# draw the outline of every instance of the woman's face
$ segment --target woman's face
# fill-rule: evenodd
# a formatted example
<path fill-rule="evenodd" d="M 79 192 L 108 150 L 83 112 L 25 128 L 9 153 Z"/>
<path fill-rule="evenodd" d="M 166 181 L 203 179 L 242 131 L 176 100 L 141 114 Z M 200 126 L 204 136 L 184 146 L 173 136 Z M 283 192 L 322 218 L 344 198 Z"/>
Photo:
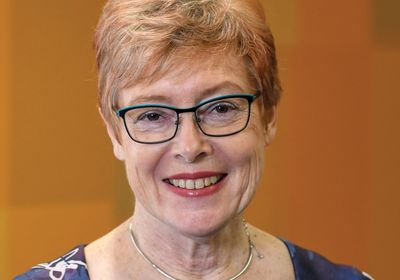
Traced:
<path fill-rule="evenodd" d="M 252 105 L 250 118 L 247 128 L 238 134 L 224 137 L 212 137 L 204 135 L 198 128 L 193 118 L 193 113 L 184 113 L 180 115 L 180 123 L 176 136 L 168 142 L 157 144 L 141 144 L 133 141 L 126 132 L 121 118 L 119 127 L 121 136 L 119 142 L 111 135 L 116 156 L 125 162 L 128 180 L 136 198 L 136 207 L 162 222 L 186 234 L 200 236 L 212 232 L 243 211 L 255 193 L 259 179 L 263 169 L 263 149 L 270 138 L 264 128 L 261 112 L 260 97 Z M 139 84 L 122 92 L 118 100 L 120 108 L 132 105 L 148 103 L 165 104 L 181 108 L 191 107 L 210 98 L 233 93 L 255 93 L 254 87 L 247 75 L 243 61 L 238 58 L 227 57 L 223 59 L 211 58 L 190 63 L 182 63 L 178 69 L 149 85 Z M 196 181 L 200 184 L 212 184 L 200 190 L 192 189 L 191 184 L 196 185 Z M 174 182 L 185 186 L 184 187 L 174 186 Z"/>

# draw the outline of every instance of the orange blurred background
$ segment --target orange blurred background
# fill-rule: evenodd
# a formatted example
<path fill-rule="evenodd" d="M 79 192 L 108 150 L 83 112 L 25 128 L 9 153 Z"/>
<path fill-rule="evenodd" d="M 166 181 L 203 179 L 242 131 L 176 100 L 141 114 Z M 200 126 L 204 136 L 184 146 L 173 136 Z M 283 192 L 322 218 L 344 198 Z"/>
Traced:
<path fill-rule="evenodd" d="M 400 88 L 399 84 L 400 50 L 400 2 L 388 0 L 321 1 L 317 0 L 264 0 L 269 22 L 276 37 L 282 82 L 285 90 L 280 108 L 277 139 L 266 151 L 265 175 L 258 194 L 246 214 L 248 220 L 267 231 L 319 252 L 335 262 L 352 264 L 380 279 L 395 279 L 398 258 L 400 229 L 400 132 L 399 128 Z M 104 1 L 97 0 L 42 0 L 38 1 L 0 0 L 0 271 L 0 279 L 9 279 L 33 265 L 56 257 L 78 244 L 87 243 L 108 232 L 131 214 L 133 202 L 121 163 L 113 158 L 111 146 L 96 108 L 96 76 L 91 37 Z"/>

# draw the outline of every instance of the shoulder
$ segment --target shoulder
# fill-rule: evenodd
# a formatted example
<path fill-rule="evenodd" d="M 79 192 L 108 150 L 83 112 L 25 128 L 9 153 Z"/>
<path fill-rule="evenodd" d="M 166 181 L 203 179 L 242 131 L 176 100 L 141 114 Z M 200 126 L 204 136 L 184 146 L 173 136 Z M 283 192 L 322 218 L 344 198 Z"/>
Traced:
<path fill-rule="evenodd" d="M 89 278 L 85 257 L 84 250 L 84 245 L 80 245 L 75 248 L 62 256 L 50 262 L 37 265 L 33 267 L 25 273 L 15 277 L 14 280 L 88 280 Z"/>
<path fill-rule="evenodd" d="M 256 260 L 254 264 L 258 266 L 256 270 L 261 272 L 262 275 L 269 275 L 269 279 L 295 279 L 292 262 L 287 248 L 281 240 L 272 235 L 268 233 L 263 231 L 255 226 L 249 225 L 249 228 L 253 245 L 253 252 Z M 260 277 L 256 278 L 253 279 L 260 279 Z"/>
<path fill-rule="evenodd" d="M 90 243 L 85 248 L 85 255 L 88 268 L 88 273 L 92 279 L 124 279 L 132 267 L 132 263 L 137 261 L 132 257 L 134 251 L 132 249 L 128 233 L 129 224 L 129 220 L 126 221 L 105 235 Z"/>
<path fill-rule="evenodd" d="M 353 267 L 346 265 L 334 264 L 322 256 L 312 251 L 300 247 L 286 240 L 282 240 L 287 247 L 292 260 L 296 276 L 296 279 L 301 280 L 305 279 L 310 280 L 317 280 L 321 279 L 328 280 L 373 280 L 373 278 Z"/>

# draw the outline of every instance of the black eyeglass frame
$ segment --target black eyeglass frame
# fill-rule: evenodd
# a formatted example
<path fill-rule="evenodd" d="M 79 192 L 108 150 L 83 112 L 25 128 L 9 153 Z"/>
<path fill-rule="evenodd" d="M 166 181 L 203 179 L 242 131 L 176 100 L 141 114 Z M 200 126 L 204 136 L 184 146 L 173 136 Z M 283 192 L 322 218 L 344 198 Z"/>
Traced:
<path fill-rule="evenodd" d="M 246 128 L 248 124 L 250 119 L 251 109 L 251 105 L 255 99 L 260 96 L 260 91 L 255 94 L 244 94 L 246 93 L 224 95 L 209 99 L 199 103 L 193 107 L 183 108 L 179 108 L 162 104 L 141 104 L 125 107 L 121 109 L 115 110 L 117 116 L 123 119 L 124 125 L 127 132 L 130 138 L 134 141 L 138 143 L 145 144 L 157 144 L 167 142 L 174 138 L 176 136 L 179 126 L 180 121 L 179 116 L 182 112 L 183 113 L 193 112 L 195 121 L 197 126 L 204 135 L 212 137 L 224 137 L 236 134 L 242 131 Z M 215 135 L 207 133 L 202 129 L 199 123 L 201 121 L 196 114 L 197 109 L 208 103 L 225 99 L 229 98 L 243 98 L 247 100 L 249 108 L 248 113 L 247 120 L 243 128 L 239 130 L 232 133 L 223 134 L 219 135 Z M 175 111 L 177 116 L 176 123 L 176 128 L 172 136 L 165 140 L 148 142 L 144 141 L 140 141 L 133 138 L 127 126 L 125 116 L 128 111 L 139 108 L 147 108 L 149 107 L 162 108 L 171 110 Z"/>

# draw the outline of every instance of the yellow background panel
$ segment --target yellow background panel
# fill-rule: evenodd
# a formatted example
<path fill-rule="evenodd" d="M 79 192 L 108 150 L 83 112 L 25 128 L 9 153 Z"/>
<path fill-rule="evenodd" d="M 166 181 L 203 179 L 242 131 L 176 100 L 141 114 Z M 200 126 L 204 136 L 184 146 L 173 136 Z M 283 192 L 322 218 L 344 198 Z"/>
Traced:
<path fill-rule="evenodd" d="M 367 232 L 368 239 L 369 259 L 370 266 L 374 268 L 378 279 L 396 279 L 395 269 L 398 265 L 398 253 L 400 249 L 399 237 L 400 233 L 400 206 L 399 202 L 400 194 L 399 188 L 400 184 L 400 131 L 399 127 L 400 89 L 399 77 L 400 57 L 400 45 L 396 47 L 380 47 L 375 49 L 373 56 L 374 73 L 372 83 L 372 92 L 370 96 L 371 104 L 369 118 L 371 128 L 369 137 L 371 170 L 368 176 L 371 183 L 369 187 L 372 196 L 369 221 L 370 228 Z M 377 264 L 377 260 L 384 260 L 381 265 Z"/>
<path fill-rule="evenodd" d="M 6 278 L 6 273 L 9 272 L 9 261 L 8 257 L 9 247 L 9 237 L 7 233 L 8 233 L 9 227 L 8 220 L 7 211 L 8 210 L 3 207 L 0 206 L 0 279 L 9 279 L 10 277 Z"/>
<path fill-rule="evenodd" d="M 10 177 L 9 166 L 10 157 L 9 154 L 9 120 L 10 116 L 9 111 L 9 82 L 10 82 L 8 69 L 9 63 L 9 47 L 10 49 L 9 31 L 10 27 L 9 22 L 9 1 L 1 0 L 0 3 L 0 279 L 7 279 L 5 276 L 6 272 L 9 271 L 8 252 L 9 252 L 8 245 L 9 244 L 8 235 L 9 226 L 7 217 L 8 211 L 9 175 Z"/>
<path fill-rule="evenodd" d="M 11 4 L 11 46 L 10 55 L 12 62 L 9 68 L 11 82 L 10 107 L 13 112 L 11 136 L 12 140 L 11 182 L 13 186 L 10 190 L 10 197 L 12 204 L 53 203 L 55 197 L 60 201 L 102 199 L 111 195 L 113 164 L 109 164 L 113 159 L 111 147 L 96 107 L 97 98 L 94 53 L 92 46 L 93 31 L 96 24 L 102 1 L 53 1 L 49 0 L 37 1 L 16 1 Z M 108 176 L 97 176 L 106 173 L 112 174 Z"/>
<path fill-rule="evenodd" d="M 8 1 L 2 0 L 0 3 L 0 208 L 7 203 L 9 178 L 10 175 L 9 168 L 10 159 L 9 148 L 10 128 L 9 123 L 11 117 L 9 111 L 9 86 L 10 80 L 8 68 L 10 62 L 9 59 L 10 42 L 9 37 L 9 8 Z"/>
<path fill-rule="evenodd" d="M 346 47 L 356 45 L 364 48 L 372 36 L 371 31 L 371 24 L 372 5 L 371 1 L 360 0 L 346 1 L 348 0 L 325 1 L 307 0 L 295 1 L 298 3 L 299 25 L 299 34 L 297 34 L 298 41 L 297 44 L 316 46 L 323 46 L 328 48 L 339 47 L 343 47 L 342 44 L 345 43 Z"/>
<path fill-rule="evenodd" d="M 272 31 L 277 44 L 286 46 L 295 44 L 298 39 L 297 35 L 298 35 L 297 28 L 298 24 L 297 7 L 298 4 L 296 0 L 282 0 L 278 1 L 262 1 L 265 11 L 266 11 L 267 21 L 270 25 Z"/>

